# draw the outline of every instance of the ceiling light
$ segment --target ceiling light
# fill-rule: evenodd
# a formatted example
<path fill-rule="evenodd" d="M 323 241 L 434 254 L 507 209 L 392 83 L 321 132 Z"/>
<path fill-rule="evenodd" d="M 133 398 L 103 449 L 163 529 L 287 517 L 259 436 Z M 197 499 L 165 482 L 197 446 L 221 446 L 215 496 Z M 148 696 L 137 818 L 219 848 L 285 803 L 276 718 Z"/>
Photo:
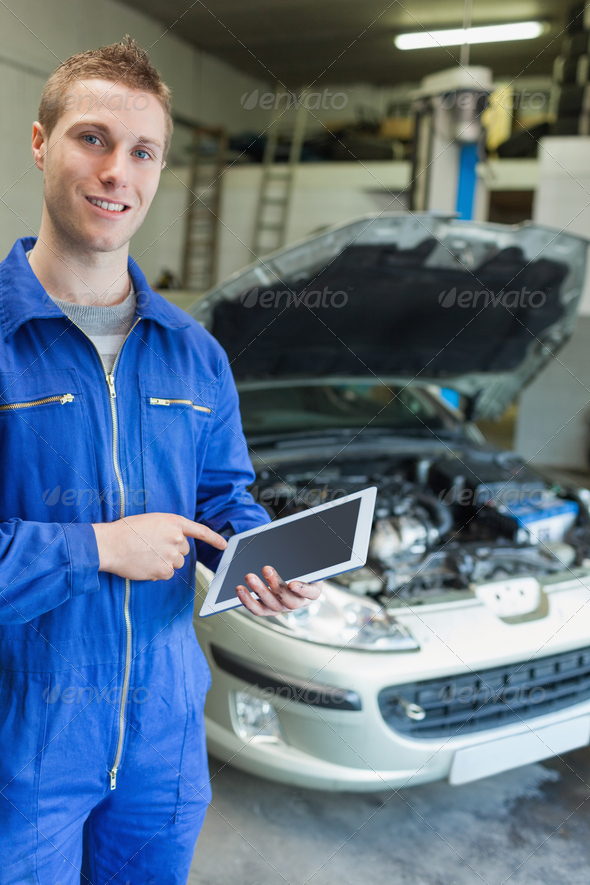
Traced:
<path fill-rule="evenodd" d="M 531 39 L 538 37 L 545 31 L 546 27 L 544 23 L 536 21 L 527 21 L 507 24 L 441 30 L 435 31 L 424 31 L 401 34 L 395 37 L 394 42 L 397 48 L 403 50 L 431 48 L 461 45 Z"/>

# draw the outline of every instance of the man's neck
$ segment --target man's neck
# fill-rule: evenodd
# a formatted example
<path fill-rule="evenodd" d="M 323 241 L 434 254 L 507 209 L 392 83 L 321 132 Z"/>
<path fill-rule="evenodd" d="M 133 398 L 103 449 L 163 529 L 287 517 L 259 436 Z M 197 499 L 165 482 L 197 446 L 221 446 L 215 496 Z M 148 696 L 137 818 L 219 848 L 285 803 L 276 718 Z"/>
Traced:
<path fill-rule="evenodd" d="M 121 303 L 130 293 L 130 280 L 127 268 L 128 248 L 127 244 L 114 252 L 101 252 L 85 251 L 76 244 L 69 244 L 61 242 L 48 225 L 42 224 L 38 239 L 29 257 L 31 268 L 49 295 L 56 298 L 86 305 L 106 305 L 111 306 Z"/>

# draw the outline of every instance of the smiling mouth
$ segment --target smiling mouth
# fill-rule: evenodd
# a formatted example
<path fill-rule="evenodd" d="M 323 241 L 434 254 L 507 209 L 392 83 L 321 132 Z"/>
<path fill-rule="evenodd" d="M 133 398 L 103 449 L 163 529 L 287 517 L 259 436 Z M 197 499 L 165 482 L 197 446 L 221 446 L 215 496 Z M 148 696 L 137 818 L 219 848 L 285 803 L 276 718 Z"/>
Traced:
<path fill-rule="evenodd" d="M 85 197 L 91 204 L 110 212 L 117 213 L 123 212 L 131 207 L 123 203 L 115 202 L 105 200 L 101 200 L 97 198 Z"/>

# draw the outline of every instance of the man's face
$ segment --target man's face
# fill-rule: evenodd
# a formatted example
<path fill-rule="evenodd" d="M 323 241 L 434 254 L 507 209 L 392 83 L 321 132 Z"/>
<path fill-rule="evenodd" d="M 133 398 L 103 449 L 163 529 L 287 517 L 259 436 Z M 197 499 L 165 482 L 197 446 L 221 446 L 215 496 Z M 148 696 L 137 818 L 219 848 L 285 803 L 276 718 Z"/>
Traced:
<path fill-rule="evenodd" d="M 163 163 L 162 158 L 166 128 L 165 112 L 157 96 L 132 90 L 123 85 L 97 79 L 90 79 L 72 86 L 62 104 L 62 113 L 48 140 L 38 123 L 33 126 L 33 157 L 44 174 L 44 202 L 55 233 L 84 251 L 112 252 L 124 246 L 141 225 L 157 189 Z"/>

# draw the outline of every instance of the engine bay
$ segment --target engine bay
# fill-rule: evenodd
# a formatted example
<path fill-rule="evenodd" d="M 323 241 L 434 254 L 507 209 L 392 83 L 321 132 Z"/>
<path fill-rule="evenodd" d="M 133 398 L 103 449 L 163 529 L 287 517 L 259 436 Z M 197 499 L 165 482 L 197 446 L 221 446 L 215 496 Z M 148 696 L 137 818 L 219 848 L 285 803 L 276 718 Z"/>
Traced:
<path fill-rule="evenodd" d="M 424 604 L 470 598 L 476 585 L 515 577 L 551 575 L 590 563 L 590 520 L 587 499 L 577 491 L 547 482 L 512 452 L 467 447 L 427 457 L 410 455 L 335 458 L 328 464 L 285 459 L 277 468 L 260 468 L 252 493 L 274 519 L 291 515 L 374 485 L 378 491 L 367 565 L 333 579 L 340 587 L 356 595 L 369 596 L 390 607 Z"/>

